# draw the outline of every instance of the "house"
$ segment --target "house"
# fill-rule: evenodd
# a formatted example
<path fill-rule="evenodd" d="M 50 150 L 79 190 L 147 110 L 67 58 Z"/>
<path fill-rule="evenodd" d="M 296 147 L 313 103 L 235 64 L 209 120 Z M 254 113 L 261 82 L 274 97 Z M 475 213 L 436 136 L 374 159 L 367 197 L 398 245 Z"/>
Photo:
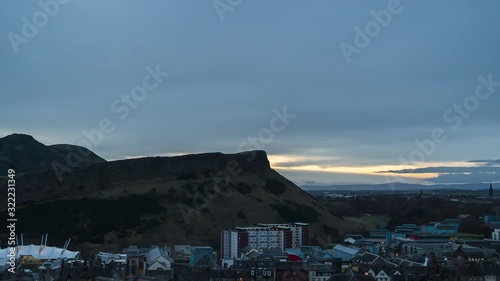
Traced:
<path fill-rule="evenodd" d="M 63 264 L 60 277 L 60 280 L 87 280 L 94 281 L 97 277 L 108 278 L 112 278 L 113 274 L 111 264 L 109 264 L 102 266 L 99 261 L 96 261 L 95 264 L 88 261 L 79 260 L 77 261 L 72 261 L 64 263 Z"/>
<path fill-rule="evenodd" d="M 144 273 L 145 275 L 147 271 L 155 271 L 162 270 L 169 271 L 173 269 L 173 265 L 174 263 L 173 259 L 169 256 L 167 251 L 158 247 L 153 247 L 146 255 L 146 262 L 144 268 Z"/>
<path fill-rule="evenodd" d="M 158 247 L 154 247 L 145 255 L 144 271 L 144 275 L 148 277 L 154 277 L 159 280 L 170 280 L 173 276 L 173 268 L 174 260 L 170 256 L 167 250 Z"/>
<path fill-rule="evenodd" d="M 402 275 L 400 271 L 395 267 L 391 268 L 387 267 L 383 268 L 376 268 L 370 269 L 367 273 L 375 278 L 376 281 L 389 281 L 400 280 L 400 279 Z"/>
<path fill-rule="evenodd" d="M 240 257 L 243 258 L 248 258 L 248 259 L 257 257 L 258 255 L 263 253 L 262 250 L 257 249 L 251 246 L 247 246 L 240 250 Z"/>
<path fill-rule="evenodd" d="M 309 273 L 306 268 L 306 262 L 277 262 L 275 265 L 275 280 L 284 280 L 305 281 L 309 281 Z M 317 280 L 315 276 L 315 281 L 323 281 L 322 279 L 318 279 Z"/>
<path fill-rule="evenodd" d="M 252 268 L 239 269 L 233 268 L 235 269 L 214 269 L 210 270 L 209 275 L 209 281 L 225 281 L 256 280 L 274 280 L 274 269 L 270 268 L 258 268 L 250 267 Z"/>
<path fill-rule="evenodd" d="M 96 258 L 92 261 L 91 270 L 97 277 L 101 276 L 106 277 L 122 279 L 126 276 L 129 269 L 127 262 L 127 256 L 124 254 L 115 254 L 111 253 L 99 252 L 96 256 Z"/>
<path fill-rule="evenodd" d="M 460 246 L 450 255 L 454 258 L 469 261 L 484 261 L 486 257 L 485 250 L 483 249 L 472 247 L 466 247 Z"/>
<path fill-rule="evenodd" d="M 424 266 L 424 264 L 413 261 L 412 261 L 405 259 L 401 259 L 403 258 L 395 257 L 391 262 L 391 263 L 401 267 L 402 266 Z"/>
<path fill-rule="evenodd" d="M 127 260 L 128 272 L 130 275 L 135 276 L 144 272 L 144 267 L 145 257 L 148 252 L 149 252 L 150 248 L 139 248 L 136 246 L 131 246 L 122 250 L 122 254 L 124 254 L 127 256 Z"/>
<path fill-rule="evenodd" d="M 373 276 L 366 274 L 356 274 L 351 270 L 345 274 L 333 274 L 328 281 L 375 281 L 375 279 Z"/>
<path fill-rule="evenodd" d="M 405 266 L 403 272 L 403 279 L 409 281 L 423 281 L 427 280 L 427 268 L 424 266 L 416 265 L 414 266 Z"/>
<path fill-rule="evenodd" d="M 481 264 L 477 262 L 466 262 L 459 265 L 458 266 L 456 272 L 457 270 L 457 279 L 460 281 L 483 281 L 485 280 L 484 275 Z"/>
<path fill-rule="evenodd" d="M 193 268 L 187 268 L 183 267 L 185 268 L 176 268 L 174 272 L 174 278 L 173 280 L 183 281 L 187 281 L 210 280 L 209 277 L 209 273 L 210 272 L 205 269 L 197 268 L 191 269 Z"/>
<path fill-rule="evenodd" d="M 379 256 L 371 253 L 365 252 L 361 252 L 363 253 L 359 253 L 352 258 L 351 261 L 352 264 L 357 266 L 361 268 L 382 267 L 386 264 L 385 260 Z"/>
<path fill-rule="evenodd" d="M 483 272 L 485 279 L 485 281 L 499 281 L 500 279 L 500 263 L 498 262 L 484 262 L 483 265 Z"/>
<path fill-rule="evenodd" d="M 176 266 L 176 268 L 181 268 L 189 267 L 191 254 L 192 249 L 190 245 L 175 245 L 174 247 L 173 256 L 174 262 Z"/>
<path fill-rule="evenodd" d="M 256 276 L 255 275 L 255 269 L 253 272 L 249 269 L 229 269 L 231 270 L 226 269 L 222 270 L 223 269 L 217 269 L 213 270 L 210 270 L 209 275 L 209 279 L 207 280 L 214 281 L 230 281 L 247 280 L 251 280 L 251 278 Z M 253 274 L 250 273 L 254 273 L 254 276 L 251 275 Z"/>
<path fill-rule="evenodd" d="M 329 280 L 331 276 L 336 272 L 333 271 L 335 271 L 333 266 L 329 264 L 307 264 L 307 269 L 309 273 L 309 280 L 324 281 L 325 281 Z"/>

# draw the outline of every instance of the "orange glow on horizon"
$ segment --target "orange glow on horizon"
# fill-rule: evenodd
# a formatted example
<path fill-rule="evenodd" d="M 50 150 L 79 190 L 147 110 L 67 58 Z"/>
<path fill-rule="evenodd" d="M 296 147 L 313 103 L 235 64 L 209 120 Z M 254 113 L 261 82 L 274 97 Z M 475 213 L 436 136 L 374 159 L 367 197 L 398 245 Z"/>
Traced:
<path fill-rule="evenodd" d="M 416 169 L 420 168 L 445 166 L 450 167 L 468 167 L 472 166 L 471 163 L 465 162 L 431 162 L 417 163 L 413 165 L 405 165 L 401 164 L 397 165 L 389 165 L 385 164 L 377 165 L 346 165 L 343 163 L 337 167 L 335 164 L 339 159 L 326 157 L 289 155 L 269 155 L 269 160 L 273 169 L 287 171 L 304 171 L 330 173 L 358 174 L 362 175 L 381 176 L 387 176 L 417 179 L 424 179 L 435 178 L 439 176 L 439 173 L 397 173 L 383 172 L 386 171 L 394 171 L 408 169 Z M 313 163 L 316 161 L 321 161 L 325 162 L 325 160 L 332 163 L 327 165 L 310 164 L 304 165 L 300 164 L 301 161 Z M 282 165 L 284 164 L 289 164 L 286 166 Z M 292 165 L 297 162 L 297 165 Z"/>

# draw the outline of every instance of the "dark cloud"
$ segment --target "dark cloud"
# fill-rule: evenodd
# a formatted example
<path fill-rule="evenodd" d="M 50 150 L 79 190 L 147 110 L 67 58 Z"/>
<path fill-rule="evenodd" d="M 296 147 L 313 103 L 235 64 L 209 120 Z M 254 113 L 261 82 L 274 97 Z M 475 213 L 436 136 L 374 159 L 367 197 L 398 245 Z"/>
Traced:
<path fill-rule="evenodd" d="M 471 160 L 467 162 L 474 163 L 480 163 L 482 165 L 489 166 L 500 165 L 500 159 L 498 160 Z"/>
<path fill-rule="evenodd" d="M 466 183 L 489 182 L 496 182 L 500 181 L 500 166 L 497 160 L 472 160 L 466 162 L 485 164 L 480 166 L 462 167 L 430 167 L 411 169 L 393 170 L 380 172 L 383 173 L 393 173 L 402 175 L 407 174 L 438 173 L 438 177 L 425 179 L 432 183 Z"/>
<path fill-rule="evenodd" d="M 430 167 L 411 169 L 393 170 L 380 172 L 383 173 L 388 173 L 409 174 L 429 173 L 450 174 L 454 174 L 477 173 L 500 173 L 500 167 L 481 166 L 477 167 Z"/>
<path fill-rule="evenodd" d="M 430 182 L 435 183 L 446 183 L 450 184 L 459 183 L 483 183 L 496 182 L 500 182 L 500 173 L 495 173 L 491 174 L 489 173 L 485 174 L 477 173 L 473 173 L 469 174 L 441 174 L 436 178 L 426 179 Z"/>

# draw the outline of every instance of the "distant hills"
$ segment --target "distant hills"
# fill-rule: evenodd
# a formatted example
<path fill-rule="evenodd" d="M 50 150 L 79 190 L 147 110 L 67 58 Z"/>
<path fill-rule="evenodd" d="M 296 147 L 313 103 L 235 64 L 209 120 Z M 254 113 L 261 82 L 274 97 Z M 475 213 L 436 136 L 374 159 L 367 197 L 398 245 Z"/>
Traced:
<path fill-rule="evenodd" d="M 72 238 L 72 245 L 89 252 L 100 250 L 116 250 L 132 244 L 148 246 L 168 244 L 219 245 L 221 229 L 263 223 L 276 223 L 297 221 L 311 223 L 311 242 L 325 241 L 327 236 L 340 238 L 344 233 L 364 230 L 362 225 L 345 221 L 331 213 L 314 198 L 272 169 L 264 151 L 252 151 L 233 154 L 210 153 L 172 157 L 153 157 L 106 162 L 92 152 L 83 166 L 74 168 L 59 179 L 50 167 L 52 160 L 64 161 L 64 148 L 75 146 L 46 146 L 36 141 L 33 137 L 24 135 L 11 135 L 0 140 L 2 149 L 3 169 L 13 167 L 19 172 L 30 172 L 15 176 L 18 186 L 16 195 L 18 224 L 17 233 L 32 239 L 39 238 L 42 233 L 49 233 L 50 241 L 62 243 L 66 238 Z M 1 200 L 0 205 L 0 217 L 6 217 L 6 200 Z M 0 185 L 4 187 L 6 178 L 0 178 Z"/>
<path fill-rule="evenodd" d="M 419 184 L 397 183 L 389 183 L 387 184 L 356 184 L 348 185 L 350 184 L 340 185 L 302 185 L 301 188 L 308 191 L 334 191 L 338 190 L 349 191 L 360 191 L 364 190 L 371 191 L 406 191 L 435 190 L 465 190 L 472 189 L 485 190 L 489 188 L 489 183 L 478 183 L 456 184 L 443 184 L 425 185 Z"/>
<path fill-rule="evenodd" d="M 79 153 L 82 161 L 78 164 L 82 166 L 105 162 L 105 160 L 86 148 L 74 145 L 63 144 L 47 146 L 37 141 L 31 136 L 23 134 L 13 134 L 0 139 L 0 176 L 5 176 L 8 169 L 13 169 L 18 173 L 22 173 L 48 170 L 52 169 L 52 163 L 56 162 L 63 163 L 67 163 L 66 156 L 72 151 Z"/>

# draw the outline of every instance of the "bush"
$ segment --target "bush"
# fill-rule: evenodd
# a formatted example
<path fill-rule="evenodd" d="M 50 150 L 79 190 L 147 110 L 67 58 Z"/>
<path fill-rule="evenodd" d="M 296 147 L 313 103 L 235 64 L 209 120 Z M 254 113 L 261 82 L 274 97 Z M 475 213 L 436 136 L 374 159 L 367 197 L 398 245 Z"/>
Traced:
<path fill-rule="evenodd" d="M 126 230 L 144 226 L 140 216 L 145 214 L 152 215 L 164 214 L 167 210 L 160 205 L 157 198 L 145 195 L 127 195 L 116 200 L 110 199 L 91 199 L 91 198 L 67 200 L 60 200 L 27 206 L 18 210 L 17 216 L 30 221 L 30 223 L 20 225 L 19 231 L 24 233 L 28 236 L 35 237 L 42 233 L 51 233 L 51 237 L 56 241 L 63 241 L 69 237 L 78 236 L 79 241 L 83 241 L 97 243 L 104 243 L 104 235 L 112 231 L 117 231 L 123 235 L 127 235 Z M 8 214 L 3 210 L 0 214 L 4 217 Z"/>
<path fill-rule="evenodd" d="M 274 179 L 269 179 L 266 181 L 265 188 L 266 190 L 278 196 L 286 191 L 287 188 L 285 184 L 282 182 L 278 180 Z"/>
<path fill-rule="evenodd" d="M 197 178 L 197 175 L 196 174 L 192 172 L 187 172 L 189 173 L 185 173 L 180 175 L 175 178 L 178 180 L 192 180 Z"/>
<path fill-rule="evenodd" d="M 237 217 L 239 218 L 246 219 L 246 215 L 241 208 L 237 213 Z"/>
<path fill-rule="evenodd" d="M 280 204 L 271 204 L 270 206 L 277 211 L 281 218 L 287 222 L 291 222 L 298 221 L 308 223 L 314 223 L 318 221 L 319 213 L 313 208 L 309 206 L 296 203 L 294 203 L 294 208 L 288 205 Z"/>
<path fill-rule="evenodd" d="M 248 184 L 244 183 L 239 183 L 238 185 L 234 187 L 238 192 L 244 195 L 249 194 L 251 194 L 252 190 L 252 189 Z"/>

